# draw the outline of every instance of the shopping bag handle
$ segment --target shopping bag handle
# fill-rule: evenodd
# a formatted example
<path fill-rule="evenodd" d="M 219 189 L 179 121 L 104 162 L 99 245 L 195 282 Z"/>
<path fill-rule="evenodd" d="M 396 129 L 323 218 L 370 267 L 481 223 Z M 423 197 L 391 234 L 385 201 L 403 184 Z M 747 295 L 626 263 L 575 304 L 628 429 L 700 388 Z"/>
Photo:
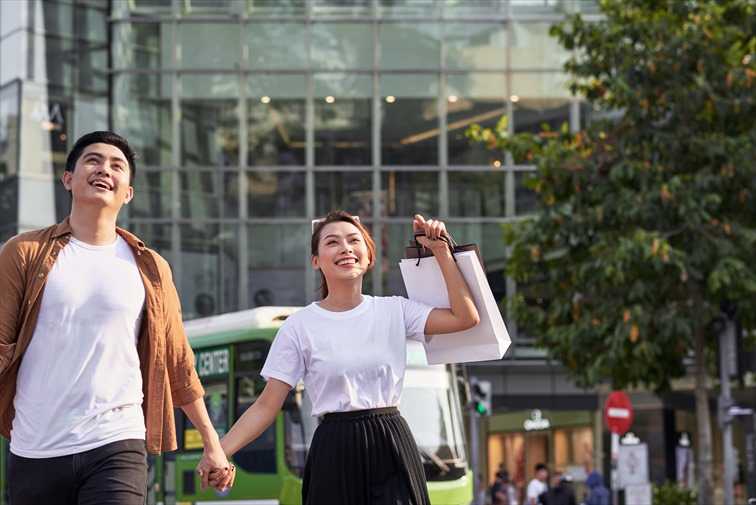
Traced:
<path fill-rule="evenodd" d="M 454 256 L 454 253 L 457 247 L 457 245 L 453 238 L 446 231 L 442 231 L 439 238 L 444 241 L 447 245 L 454 261 L 457 262 L 457 260 Z M 414 232 L 414 245 L 416 249 L 417 253 L 417 261 L 416 266 L 419 266 L 421 257 L 421 248 L 425 248 L 417 239 L 418 237 L 422 237 L 426 235 L 424 230 L 418 230 Z"/>

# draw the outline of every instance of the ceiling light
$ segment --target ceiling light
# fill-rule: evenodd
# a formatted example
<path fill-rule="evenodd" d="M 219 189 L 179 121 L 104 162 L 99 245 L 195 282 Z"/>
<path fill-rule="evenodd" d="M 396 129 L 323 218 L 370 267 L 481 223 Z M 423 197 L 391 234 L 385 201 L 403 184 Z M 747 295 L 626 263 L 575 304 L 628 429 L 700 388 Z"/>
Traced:
<path fill-rule="evenodd" d="M 386 96 L 385 101 L 388 103 L 393 103 L 397 100 L 396 99 L 394 96 L 390 95 L 388 96 Z"/>
<path fill-rule="evenodd" d="M 335 102 L 335 98 L 332 96 L 326 96 L 325 98 L 325 102 L 330 104 Z"/>
<path fill-rule="evenodd" d="M 271 99 L 269 96 L 262 96 L 260 100 L 263 104 L 267 104 L 270 103 Z"/>
<path fill-rule="evenodd" d="M 518 95 L 511 95 L 510 97 L 510 101 L 514 103 L 519 102 L 520 98 Z"/>

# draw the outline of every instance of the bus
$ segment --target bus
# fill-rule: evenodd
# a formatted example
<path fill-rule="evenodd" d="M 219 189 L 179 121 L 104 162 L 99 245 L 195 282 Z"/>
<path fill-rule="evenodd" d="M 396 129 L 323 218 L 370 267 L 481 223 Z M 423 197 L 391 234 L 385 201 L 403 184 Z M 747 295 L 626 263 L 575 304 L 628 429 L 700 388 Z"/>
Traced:
<path fill-rule="evenodd" d="M 234 487 L 221 493 L 211 488 L 201 492 L 195 469 L 201 457 L 202 445 L 198 432 L 181 410 L 176 410 L 178 450 L 156 457 L 151 455 L 147 504 L 217 504 L 300 505 L 302 477 L 308 449 L 319 420 L 311 416 L 312 403 L 301 381 L 287 396 L 278 418 L 260 437 L 237 452 L 232 459 L 237 469 Z M 300 307 L 261 307 L 253 309 L 184 322 L 187 336 L 195 354 L 195 366 L 205 389 L 205 402 L 213 425 L 221 438 L 258 397 L 266 383 L 260 374 L 271 344 L 282 322 Z M 407 352 L 407 365 L 400 411 L 409 424 L 418 445 L 424 466 L 431 502 L 440 505 L 470 504 L 473 500 L 473 482 L 465 443 L 461 396 L 457 371 L 454 365 L 427 365 L 422 344 L 409 341 Z"/>

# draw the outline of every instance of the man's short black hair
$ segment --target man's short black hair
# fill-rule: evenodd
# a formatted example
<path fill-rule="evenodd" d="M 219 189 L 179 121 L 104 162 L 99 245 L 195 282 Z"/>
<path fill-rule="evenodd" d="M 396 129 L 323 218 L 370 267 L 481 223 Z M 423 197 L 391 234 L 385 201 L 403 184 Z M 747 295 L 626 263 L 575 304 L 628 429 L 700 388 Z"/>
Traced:
<path fill-rule="evenodd" d="M 136 172 L 136 163 L 137 153 L 127 140 L 115 133 L 108 131 L 96 131 L 84 135 L 77 140 L 74 146 L 68 155 L 65 170 L 73 173 L 77 162 L 85 148 L 91 144 L 100 143 L 112 145 L 122 151 L 128 163 L 130 171 L 129 183 L 132 187 Z"/>
<path fill-rule="evenodd" d="M 542 463 L 539 463 L 535 465 L 535 471 L 537 472 L 541 470 L 547 470 L 548 472 L 548 466 Z"/>

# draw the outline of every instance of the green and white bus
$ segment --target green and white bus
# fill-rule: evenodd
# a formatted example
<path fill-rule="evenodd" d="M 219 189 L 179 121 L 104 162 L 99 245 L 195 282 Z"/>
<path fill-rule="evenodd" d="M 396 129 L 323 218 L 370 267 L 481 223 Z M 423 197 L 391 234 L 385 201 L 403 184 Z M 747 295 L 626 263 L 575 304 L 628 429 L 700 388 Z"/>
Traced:
<path fill-rule="evenodd" d="M 201 492 L 195 470 L 203 449 L 198 433 L 180 410 L 176 410 L 179 450 L 156 457 L 150 457 L 150 484 L 148 490 L 148 504 L 283 504 L 301 504 L 301 480 L 309 446 L 320 419 L 312 418 L 310 397 L 301 383 L 289 394 L 275 423 L 256 440 L 237 452 L 232 459 L 238 470 L 233 488 L 222 494 L 212 489 Z M 265 385 L 260 373 L 272 341 L 282 321 L 300 307 L 261 307 L 253 309 L 185 322 L 186 334 L 195 353 L 196 368 L 205 389 L 205 402 L 215 428 L 221 437 L 257 398 Z M 468 504 L 473 501 L 473 480 L 467 457 L 456 367 L 449 365 L 427 366 L 422 345 L 408 341 L 407 367 L 400 410 L 410 426 L 420 449 L 432 504 L 447 505 Z"/>

